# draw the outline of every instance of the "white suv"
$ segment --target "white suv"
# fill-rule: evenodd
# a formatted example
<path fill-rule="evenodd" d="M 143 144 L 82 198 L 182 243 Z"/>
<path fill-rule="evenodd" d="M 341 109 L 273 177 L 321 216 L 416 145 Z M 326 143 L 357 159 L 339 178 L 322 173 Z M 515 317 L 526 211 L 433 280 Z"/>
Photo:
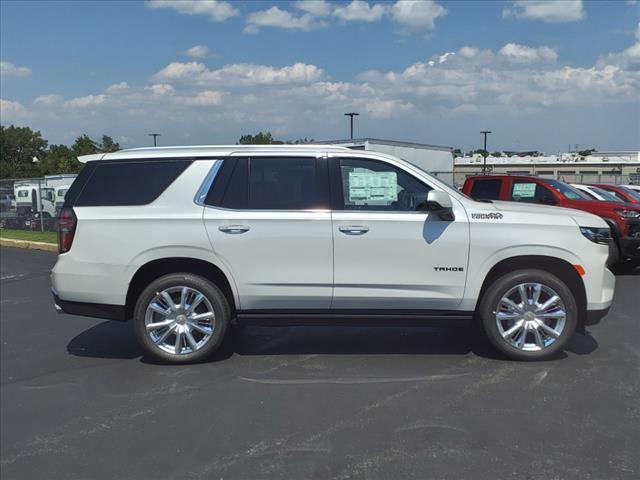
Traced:
<path fill-rule="evenodd" d="M 59 219 L 60 254 L 51 276 L 57 310 L 67 313 L 121 320 L 133 319 L 138 340 L 149 354 L 174 363 L 202 360 L 218 348 L 231 324 L 342 324 L 385 321 L 394 324 L 436 321 L 448 323 L 478 321 L 492 344 L 510 358 L 539 360 L 561 349 L 575 330 L 597 322 L 607 313 L 614 293 L 614 275 L 605 268 L 610 232 L 603 219 L 581 211 L 524 204 L 475 201 L 409 163 L 392 156 L 325 145 L 287 146 L 233 146 L 143 148 L 82 157 L 86 165 L 68 192 Z"/>

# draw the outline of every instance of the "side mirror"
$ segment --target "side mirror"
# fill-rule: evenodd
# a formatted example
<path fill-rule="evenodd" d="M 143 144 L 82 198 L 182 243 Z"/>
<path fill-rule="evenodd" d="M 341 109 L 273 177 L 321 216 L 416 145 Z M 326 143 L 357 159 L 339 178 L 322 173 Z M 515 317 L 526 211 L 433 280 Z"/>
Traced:
<path fill-rule="evenodd" d="M 452 221 L 455 219 L 452 202 L 450 197 L 446 192 L 435 190 L 430 190 L 428 194 L 426 203 L 428 211 L 436 213 L 440 219 L 447 221 Z"/>

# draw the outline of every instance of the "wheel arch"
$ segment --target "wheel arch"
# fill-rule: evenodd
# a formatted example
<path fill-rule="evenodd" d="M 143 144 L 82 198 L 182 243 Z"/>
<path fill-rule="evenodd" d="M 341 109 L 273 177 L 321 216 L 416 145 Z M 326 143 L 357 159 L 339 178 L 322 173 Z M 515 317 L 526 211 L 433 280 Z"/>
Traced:
<path fill-rule="evenodd" d="M 139 296 L 147 285 L 154 280 L 164 275 L 175 273 L 192 273 L 206 278 L 216 285 L 222 292 L 225 296 L 229 304 L 233 319 L 236 311 L 236 295 L 229 279 L 225 273 L 217 266 L 210 262 L 204 260 L 186 257 L 167 257 L 150 261 L 139 267 L 130 281 L 127 293 L 125 306 L 126 318 L 132 318 L 136 302 Z"/>
<path fill-rule="evenodd" d="M 543 270 L 554 275 L 564 282 L 573 293 L 578 307 L 578 325 L 581 330 L 586 322 L 587 302 L 586 291 L 584 283 L 575 268 L 567 261 L 559 258 L 541 255 L 521 255 L 504 259 L 495 264 L 489 271 L 485 277 L 476 304 L 476 308 L 480 303 L 489 286 L 497 279 L 505 274 L 516 270 L 531 269 Z"/>

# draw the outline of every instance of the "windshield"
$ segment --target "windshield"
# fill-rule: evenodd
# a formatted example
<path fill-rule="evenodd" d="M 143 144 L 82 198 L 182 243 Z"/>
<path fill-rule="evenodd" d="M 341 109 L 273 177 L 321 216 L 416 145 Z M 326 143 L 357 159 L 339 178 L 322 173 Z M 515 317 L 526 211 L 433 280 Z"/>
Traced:
<path fill-rule="evenodd" d="M 625 187 L 619 187 L 622 189 L 630 196 L 637 201 L 640 202 L 640 191 L 635 190 L 631 188 Z"/>
<path fill-rule="evenodd" d="M 572 200 L 592 200 L 587 195 L 581 192 L 577 189 L 565 183 L 556 180 L 550 179 L 545 179 L 546 183 L 561 194 L 566 198 Z"/>
<path fill-rule="evenodd" d="M 614 202 L 623 203 L 623 201 L 610 192 L 598 187 L 591 186 L 590 189 L 592 190 L 600 196 L 602 197 L 603 201 L 607 201 Z"/>

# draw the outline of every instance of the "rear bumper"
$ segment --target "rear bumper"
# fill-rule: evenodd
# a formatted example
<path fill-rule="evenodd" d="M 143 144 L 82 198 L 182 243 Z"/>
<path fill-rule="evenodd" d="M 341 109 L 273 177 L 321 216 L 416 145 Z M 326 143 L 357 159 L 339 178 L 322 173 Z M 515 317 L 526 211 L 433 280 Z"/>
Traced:
<path fill-rule="evenodd" d="M 126 321 L 127 319 L 125 306 L 92 303 L 78 302 L 62 300 L 53 288 L 52 292 L 54 299 L 54 305 L 57 312 L 62 313 L 112 320 Z"/>

